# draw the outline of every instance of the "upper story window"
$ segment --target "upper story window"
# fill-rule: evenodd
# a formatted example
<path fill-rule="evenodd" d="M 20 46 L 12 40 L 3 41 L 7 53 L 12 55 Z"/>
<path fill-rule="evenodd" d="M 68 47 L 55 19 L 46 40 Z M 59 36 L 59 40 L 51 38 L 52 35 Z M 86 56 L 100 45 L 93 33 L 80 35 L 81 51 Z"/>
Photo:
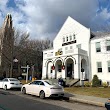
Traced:
<path fill-rule="evenodd" d="M 63 46 L 76 43 L 77 42 L 76 39 L 76 35 L 74 33 L 71 33 L 64 35 L 62 39 L 62 46 Z"/>
<path fill-rule="evenodd" d="M 110 40 L 106 40 L 106 51 L 110 51 Z"/>
<path fill-rule="evenodd" d="M 65 47 L 65 50 L 68 50 L 68 47 Z"/>
<path fill-rule="evenodd" d="M 70 46 L 70 50 L 71 49 L 74 47 Z"/>
<path fill-rule="evenodd" d="M 108 72 L 110 72 L 110 61 L 107 62 L 108 66 Z"/>
<path fill-rule="evenodd" d="M 66 40 L 68 43 L 68 37 L 67 35 Z"/>
<path fill-rule="evenodd" d="M 96 52 L 101 52 L 101 49 L 100 42 L 96 42 Z"/>
<path fill-rule="evenodd" d="M 63 42 L 65 42 L 65 37 L 63 37 Z"/>
<path fill-rule="evenodd" d="M 97 62 L 97 72 L 102 72 L 102 62 Z"/>
<path fill-rule="evenodd" d="M 72 40 L 72 36 L 70 34 L 70 42 Z"/>
<path fill-rule="evenodd" d="M 76 47 L 81 49 L 81 44 L 77 44 L 79 45 L 76 45 Z"/>
<path fill-rule="evenodd" d="M 76 38 L 74 33 L 73 36 L 73 40 L 77 39 Z"/>

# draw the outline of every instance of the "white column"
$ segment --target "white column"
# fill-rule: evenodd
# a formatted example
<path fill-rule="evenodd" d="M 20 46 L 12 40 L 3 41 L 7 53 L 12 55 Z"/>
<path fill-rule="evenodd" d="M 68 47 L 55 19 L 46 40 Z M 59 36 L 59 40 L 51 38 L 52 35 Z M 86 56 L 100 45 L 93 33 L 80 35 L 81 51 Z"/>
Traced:
<path fill-rule="evenodd" d="M 47 71 L 45 66 L 43 66 L 42 73 L 42 79 L 45 79 L 46 77 L 46 73 L 47 75 L 46 71 Z"/>
<path fill-rule="evenodd" d="M 51 71 L 53 71 L 52 73 L 52 77 L 54 80 L 55 76 L 55 70 L 55 69 Z"/>
<path fill-rule="evenodd" d="M 74 66 L 74 79 L 79 79 L 79 64 L 77 62 Z"/>
<path fill-rule="evenodd" d="M 63 78 L 67 77 L 65 76 L 66 74 L 65 73 L 65 69 L 63 70 L 62 68 L 62 78 Z"/>

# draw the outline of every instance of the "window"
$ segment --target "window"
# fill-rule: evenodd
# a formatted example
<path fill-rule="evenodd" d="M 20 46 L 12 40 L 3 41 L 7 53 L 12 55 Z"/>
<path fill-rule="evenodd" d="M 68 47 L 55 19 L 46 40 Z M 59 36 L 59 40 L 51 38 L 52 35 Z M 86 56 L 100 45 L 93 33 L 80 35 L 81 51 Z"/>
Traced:
<path fill-rule="evenodd" d="M 70 46 L 70 49 L 72 49 L 72 46 Z"/>
<path fill-rule="evenodd" d="M 110 40 L 106 40 L 106 51 L 110 51 Z"/>
<path fill-rule="evenodd" d="M 68 50 L 68 47 L 65 47 L 65 50 Z"/>
<path fill-rule="evenodd" d="M 36 84 L 36 81 L 32 81 L 34 82 L 29 83 L 33 85 L 34 84 Z"/>
<path fill-rule="evenodd" d="M 40 81 L 35 81 L 35 84 L 38 85 L 42 82 Z"/>
<path fill-rule="evenodd" d="M 19 81 L 17 79 L 11 78 L 13 79 L 8 79 L 11 81 Z"/>
<path fill-rule="evenodd" d="M 2 80 L 5 82 L 8 82 L 8 79 L 6 78 Z"/>
<path fill-rule="evenodd" d="M 70 42 L 72 40 L 72 36 L 70 34 Z"/>
<path fill-rule="evenodd" d="M 96 52 L 101 52 L 100 42 L 96 42 Z"/>
<path fill-rule="evenodd" d="M 65 37 L 63 37 L 63 42 L 65 42 Z"/>
<path fill-rule="evenodd" d="M 75 38 L 75 34 L 73 34 L 73 40 L 77 39 Z"/>
<path fill-rule="evenodd" d="M 101 62 L 97 62 L 97 72 L 102 72 L 102 63 Z"/>
<path fill-rule="evenodd" d="M 66 38 L 66 41 L 68 41 L 68 35 Z"/>
<path fill-rule="evenodd" d="M 110 61 L 106 62 L 108 63 L 108 72 L 110 72 Z"/>
<path fill-rule="evenodd" d="M 81 49 L 81 44 L 77 44 L 79 45 L 76 45 L 76 47 Z"/>
<path fill-rule="evenodd" d="M 42 82 L 40 81 L 34 81 L 29 84 L 31 85 L 38 85 Z"/>
<path fill-rule="evenodd" d="M 44 85 L 44 83 L 42 82 L 40 82 L 39 85 Z"/>

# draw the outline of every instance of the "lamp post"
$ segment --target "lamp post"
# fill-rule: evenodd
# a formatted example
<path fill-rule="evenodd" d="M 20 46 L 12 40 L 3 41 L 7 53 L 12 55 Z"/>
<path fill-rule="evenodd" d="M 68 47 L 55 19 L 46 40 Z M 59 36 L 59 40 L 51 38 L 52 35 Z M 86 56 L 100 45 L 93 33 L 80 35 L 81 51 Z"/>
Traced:
<path fill-rule="evenodd" d="M 17 72 L 18 69 L 18 59 L 16 58 L 15 57 L 13 61 L 13 65 L 12 72 L 15 68 L 15 73 L 19 74 L 17 73 L 18 71 Z"/>

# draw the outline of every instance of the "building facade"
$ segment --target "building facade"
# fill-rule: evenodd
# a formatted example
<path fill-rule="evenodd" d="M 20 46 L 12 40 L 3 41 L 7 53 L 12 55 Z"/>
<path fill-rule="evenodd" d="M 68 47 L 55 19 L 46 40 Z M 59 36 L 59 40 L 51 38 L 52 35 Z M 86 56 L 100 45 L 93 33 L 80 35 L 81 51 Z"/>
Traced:
<path fill-rule="evenodd" d="M 12 19 L 12 18 L 11 14 L 7 14 L 7 15 L 1 28 L 0 29 L 0 74 L 1 72 L 0 76 L 4 75 L 2 74 L 5 73 L 8 78 L 10 75 L 11 70 L 12 66 L 13 54 L 14 37 L 14 30 L 12 22 L 13 24 Z"/>
<path fill-rule="evenodd" d="M 110 71 L 110 50 L 109 52 L 110 46 L 110 40 L 109 42 L 110 37 L 109 35 L 101 37 L 99 37 L 95 35 L 92 33 L 91 32 L 89 28 L 87 28 L 70 17 L 68 17 L 57 35 L 53 41 L 53 48 L 49 49 L 43 51 L 43 62 L 42 79 L 48 78 L 49 79 L 54 78 L 58 79 L 59 77 L 66 78 L 70 78 L 84 80 L 88 79 L 87 80 L 91 81 L 93 77 L 94 74 L 98 75 L 99 79 L 101 79 L 103 81 L 109 81 Z M 104 41 L 103 42 L 103 43 L 100 42 Z M 104 67 L 105 65 L 106 67 L 106 68 Z M 105 51 L 105 55 L 104 53 Z M 105 60 L 106 58 L 106 62 Z"/>
<path fill-rule="evenodd" d="M 100 80 L 102 80 L 104 82 L 110 82 L 110 33 L 105 33 L 107 34 L 103 33 L 105 34 L 99 34 L 93 38 L 91 40 L 91 69 L 92 77 L 96 74 Z"/>

